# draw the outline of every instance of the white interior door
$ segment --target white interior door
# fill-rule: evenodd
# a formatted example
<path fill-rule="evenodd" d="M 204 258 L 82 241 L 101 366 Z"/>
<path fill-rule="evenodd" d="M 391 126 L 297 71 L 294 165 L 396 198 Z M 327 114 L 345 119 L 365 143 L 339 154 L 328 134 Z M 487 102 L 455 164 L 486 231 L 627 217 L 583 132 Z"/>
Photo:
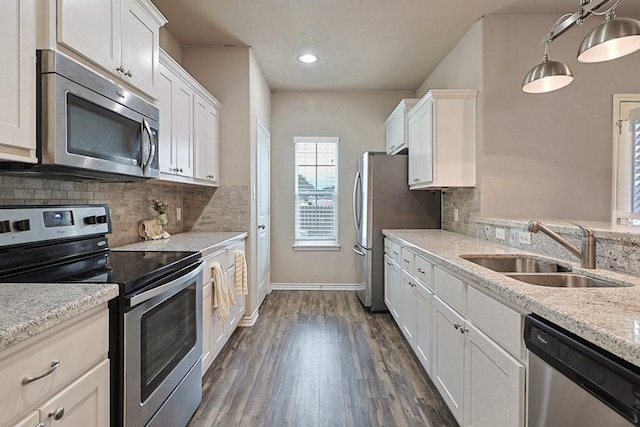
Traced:
<path fill-rule="evenodd" d="M 257 262 L 258 268 L 257 273 L 258 285 L 258 308 L 270 290 L 270 282 L 269 278 L 270 264 L 270 161 L 270 133 L 262 123 L 258 120 L 258 125 L 257 148 L 258 152 L 257 163 L 257 208 L 258 212 L 257 249 Z"/>
<path fill-rule="evenodd" d="M 630 95 L 614 95 L 614 153 L 613 160 L 614 180 L 613 191 L 613 222 L 624 225 L 640 225 L 640 94 Z"/>

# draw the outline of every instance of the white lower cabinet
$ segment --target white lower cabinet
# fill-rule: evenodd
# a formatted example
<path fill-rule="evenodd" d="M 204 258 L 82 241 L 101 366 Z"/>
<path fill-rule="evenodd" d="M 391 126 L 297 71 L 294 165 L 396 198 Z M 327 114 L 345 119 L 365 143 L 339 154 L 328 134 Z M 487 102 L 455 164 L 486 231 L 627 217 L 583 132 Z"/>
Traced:
<path fill-rule="evenodd" d="M 426 372 L 430 375 L 432 374 L 432 363 L 433 347 L 432 342 L 433 314 L 433 309 L 434 299 L 432 291 L 418 280 L 416 290 L 416 317 L 415 348 L 416 354 Z"/>
<path fill-rule="evenodd" d="M 13 427 L 38 427 L 38 424 L 40 419 L 39 412 L 35 411 L 23 419 L 13 424 Z"/>
<path fill-rule="evenodd" d="M 401 323 L 401 329 L 406 339 L 413 349 L 415 345 L 416 313 L 416 279 L 414 278 L 405 271 L 402 271 L 402 278 L 401 292 L 402 298 L 402 307 L 400 315 Z"/>
<path fill-rule="evenodd" d="M 524 390 L 525 386 L 525 366 L 510 355 L 494 342 L 472 325 L 468 325 L 466 333 L 465 389 L 465 426 L 524 426 L 525 412 Z"/>
<path fill-rule="evenodd" d="M 434 299 L 434 345 L 435 349 L 432 378 L 437 388 L 459 424 L 463 426 L 464 372 L 465 348 L 465 336 L 460 331 L 461 326 L 464 327 L 464 319 L 437 296 Z"/>
<path fill-rule="evenodd" d="M 384 245 L 390 249 L 385 258 L 385 301 L 403 334 L 459 424 L 465 427 L 525 427 L 525 385 L 526 373 L 523 334 L 523 313 L 499 301 L 490 294 L 466 283 L 442 267 L 436 266 L 416 252 L 414 263 L 406 263 L 407 269 L 402 269 L 394 259 L 403 260 L 392 252 L 395 245 L 398 255 L 405 248 L 399 248 L 394 241 Z M 410 267 L 415 267 L 415 274 L 410 274 Z"/>
<path fill-rule="evenodd" d="M 202 375 L 204 375 L 237 327 L 244 314 L 246 297 L 236 298 L 236 305 L 230 307 L 230 315 L 224 319 L 219 319 L 217 309 L 213 309 L 214 294 L 216 285 L 212 275 L 212 268 L 214 263 L 218 262 L 222 264 L 228 281 L 233 289 L 235 278 L 235 250 L 245 250 L 245 239 L 241 241 L 235 241 L 228 246 L 204 258 L 205 266 L 203 273 L 203 338 L 202 361 Z"/>

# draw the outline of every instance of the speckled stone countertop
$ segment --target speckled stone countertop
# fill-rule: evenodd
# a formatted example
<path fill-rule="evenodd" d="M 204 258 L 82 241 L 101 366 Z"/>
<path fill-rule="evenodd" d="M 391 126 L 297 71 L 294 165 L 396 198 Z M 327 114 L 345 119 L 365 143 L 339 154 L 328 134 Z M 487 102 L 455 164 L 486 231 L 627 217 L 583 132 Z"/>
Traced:
<path fill-rule="evenodd" d="M 243 239 L 248 236 L 248 232 L 188 232 L 172 235 L 169 239 L 153 240 L 141 242 L 111 249 L 114 250 L 158 251 L 186 251 L 201 252 L 203 257 L 223 248 L 233 241 Z"/>
<path fill-rule="evenodd" d="M 0 304 L 2 308 L 0 312 L 0 351 L 8 348 L 110 300 L 118 295 L 119 289 L 117 284 L 89 284 L 85 283 L 67 284 L 8 284 L 0 284 Z"/>
<path fill-rule="evenodd" d="M 634 364 L 640 367 L 640 278 L 616 273 L 604 269 L 588 270 L 580 268 L 578 264 L 556 259 L 559 264 L 571 265 L 572 271 L 626 285 L 625 287 L 594 288 L 557 288 L 532 285 L 513 279 L 461 258 L 464 254 L 525 254 L 538 259 L 554 259 L 521 250 L 441 230 L 382 230 L 385 235 L 412 249 L 432 262 L 447 269 L 469 283 L 520 307 L 526 312 L 533 312 Z"/>

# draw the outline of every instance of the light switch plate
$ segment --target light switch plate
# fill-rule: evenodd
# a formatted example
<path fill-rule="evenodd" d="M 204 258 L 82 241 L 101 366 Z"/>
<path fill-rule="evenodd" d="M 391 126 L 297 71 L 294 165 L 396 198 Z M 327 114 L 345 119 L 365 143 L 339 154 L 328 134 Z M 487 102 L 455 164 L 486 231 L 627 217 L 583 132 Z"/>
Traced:
<path fill-rule="evenodd" d="M 505 230 L 504 228 L 496 228 L 495 231 L 495 238 L 500 240 L 504 240 L 506 239 L 506 235 Z"/>
<path fill-rule="evenodd" d="M 531 245 L 532 243 L 531 237 L 531 233 L 529 232 L 520 232 L 519 235 L 519 242 L 520 244 Z"/>
<path fill-rule="evenodd" d="M 454 222 L 458 222 L 459 220 L 459 213 L 458 208 L 454 208 Z"/>
<path fill-rule="evenodd" d="M 177 209 L 176 207 L 176 217 L 177 221 L 180 221 L 182 218 L 182 210 L 179 206 Z"/>

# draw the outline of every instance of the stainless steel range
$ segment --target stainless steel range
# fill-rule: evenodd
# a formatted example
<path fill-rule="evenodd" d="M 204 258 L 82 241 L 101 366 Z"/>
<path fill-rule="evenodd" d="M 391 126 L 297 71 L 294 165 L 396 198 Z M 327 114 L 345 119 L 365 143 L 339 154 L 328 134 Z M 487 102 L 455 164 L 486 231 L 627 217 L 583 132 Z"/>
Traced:
<path fill-rule="evenodd" d="M 0 207 L 0 283 L 63 283 L 74 282 L 97 283 L 117 283 L 120 287 L 120 296 L 110 302 L 110 343 L 112 406 L 112 425 L 129 427 L 152 426 L 185 426 L 201 402 L 202 294 L 201 273 L 203 266 L 199 253 L 188 252 L 110 251 L 106 235 L 112 231 L 108 205 L 84 205 L 78 206 Z"/>

